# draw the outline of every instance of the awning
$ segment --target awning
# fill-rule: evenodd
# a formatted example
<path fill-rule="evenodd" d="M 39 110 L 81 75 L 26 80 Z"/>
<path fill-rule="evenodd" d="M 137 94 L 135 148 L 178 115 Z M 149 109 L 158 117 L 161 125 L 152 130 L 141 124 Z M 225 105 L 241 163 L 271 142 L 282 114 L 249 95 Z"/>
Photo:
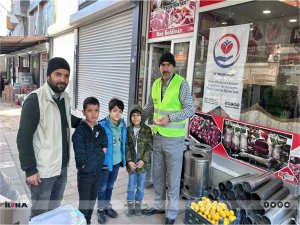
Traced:
<path fill-rule="evenodd" d="M 48 41 L 50 39 L 47 37 L 33 37 L 25 36 L 27 37 L 21 36 L 0 36 L 0 54 L 8 54 L 12 52 L 17 51 L 34 46 Z"/>

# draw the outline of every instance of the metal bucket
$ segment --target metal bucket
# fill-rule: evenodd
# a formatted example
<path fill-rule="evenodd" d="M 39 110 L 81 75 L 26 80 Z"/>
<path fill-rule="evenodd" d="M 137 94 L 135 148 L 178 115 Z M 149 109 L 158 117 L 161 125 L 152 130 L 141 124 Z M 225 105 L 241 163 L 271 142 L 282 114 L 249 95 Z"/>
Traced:
<path fill-rule="evenodd" d="M 208 145 L 201 143 L 197 143 L 195 142 L 190 145 L 190 150 L 204 152 L 208 155 L 209 155 L 210 162 L 209 163 L 209 176 L 208 187 L 209 189 L 212 188 L 212 177 L 211 173 L 212 173 L 211 167 L 212 157 L 212 147 Z"/>
<path fill-rule="evenodd" d="M 184 159 L 185 164 L 184 169 L 184 184 L 182 190 L 182 194 L 187 198 L 197 198 L 203 195 L 204 190 L 207 190 L 208 186 L 209 176 L 209 169 L 210 157 L 206 152 L 196 151 L 195 151 L 190 150 L 185 152 Z"/>

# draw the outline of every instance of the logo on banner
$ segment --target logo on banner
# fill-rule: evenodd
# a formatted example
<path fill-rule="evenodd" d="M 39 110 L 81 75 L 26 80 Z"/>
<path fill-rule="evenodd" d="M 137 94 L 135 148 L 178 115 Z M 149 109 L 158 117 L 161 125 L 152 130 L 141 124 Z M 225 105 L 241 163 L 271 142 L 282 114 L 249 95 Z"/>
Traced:
<path fill-rule="evenodd" d="M 229 33 L 222 36 L 222 37 L 217 40 L 214 46 L 213 53 L 214 60 L 217 65 L 222 68 L 226 68 L 230 67 L 235 64 L 238 59 L 239 59 L 240 53 L 240 43 L 238 39 L 234 34 Z"/>

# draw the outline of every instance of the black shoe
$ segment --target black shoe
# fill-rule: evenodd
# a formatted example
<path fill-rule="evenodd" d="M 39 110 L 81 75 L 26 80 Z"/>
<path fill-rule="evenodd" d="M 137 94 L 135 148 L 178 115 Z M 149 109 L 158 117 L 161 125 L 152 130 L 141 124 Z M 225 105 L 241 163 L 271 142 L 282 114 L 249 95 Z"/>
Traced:
<path fill-rule="evenodd" d="M 114 209 L 111 208 L 113 207 L 108 207 L 110 208 L 107 208 L 103 211 L 105 211 L 105 215 L 109 216 L 111 218 L 115 218 L 119 215 L 118 214 Z"/>
<path fill-rule="evenodd" d="M 164 214 L 165 212 L 164 210 L 160 210 L 154 209 L 152 206 L 151 208 L 143 209 L 142 212 L 143 215 L 147 215 L 148 216 L 156 214 Z"/>
<path fill-rule="evenodd" d="M 163 224 L 174 224 L 175 220 L 176 219 L 171 219 L 167 217 L 165 219 L 165 223 Z"/>
<path fill-rule="evenodd" d="M 106 222 L 105 211 L 102 209 L 98 209 L 97 212 L 98 223 L 100 224 L 104 224 Z"/>

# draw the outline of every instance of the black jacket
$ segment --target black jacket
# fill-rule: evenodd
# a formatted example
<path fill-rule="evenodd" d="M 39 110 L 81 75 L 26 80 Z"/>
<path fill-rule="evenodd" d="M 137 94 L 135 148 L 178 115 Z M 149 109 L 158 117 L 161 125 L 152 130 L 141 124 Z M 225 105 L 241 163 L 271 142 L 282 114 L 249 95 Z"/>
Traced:
<path fill-rule="evenodd" d="M 74 151 L 75 153 L 76 168 L 77 167 L 79 173 L 83 173 L 93 175 L 98 175 L 101 173 L 105 154 L 103 151 L 103 148 L 107 148 L 108 143 L 106 133 L 104 129 L 100 124 L 96 124 L 93 129 L 89 126 L 86 122 L 82 121 L 75 131 L 72 137 Z"/>

